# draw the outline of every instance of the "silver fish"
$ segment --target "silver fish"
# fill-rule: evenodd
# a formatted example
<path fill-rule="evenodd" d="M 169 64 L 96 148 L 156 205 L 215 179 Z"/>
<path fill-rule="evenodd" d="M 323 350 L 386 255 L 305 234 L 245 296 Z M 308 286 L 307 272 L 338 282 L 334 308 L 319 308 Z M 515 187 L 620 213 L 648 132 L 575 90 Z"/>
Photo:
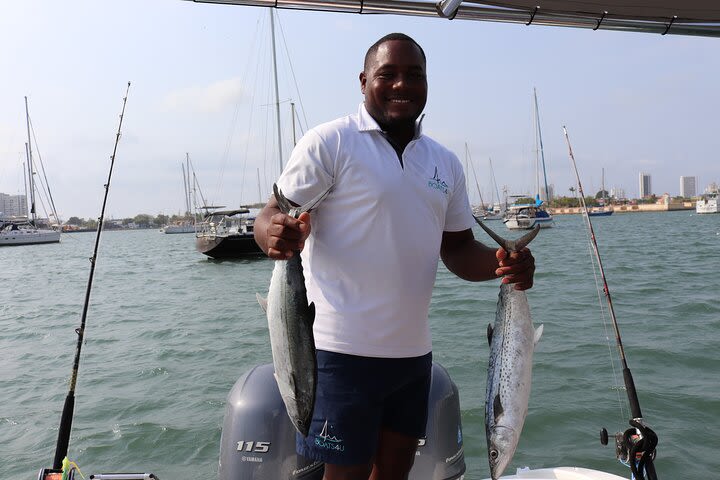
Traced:
<path fill-rule="evenodd" d="M 492 480 L 497 480 L 509 464 L 515 452 L 527 413 L 531 387 L 532 360 L 534 349 L 542 334 L 542 324 L 536 330 L 533 325 L 527 297 L 524 291 L 515 290 L 514 284 L 501 284 L 494 325 L 488 325 L 488 337 L 490 348 L 486 397 L 485 421 L 489 463 Z M 538 234 L 539 226 L 516 241 L 504 239 L 493 232 L 476 218 L 481 227 L 508 252 L 521 250 Z"/>
<path fill-rule="evenodd" d="M 302 264 L 299 252 L 294 252 L 293 256 L 287 260 L 276 260 L 274 266 L 267 299 L 257 296 L 259 302 L 267 314 L 275 377 L 288 414 L 294 426 L 303 436 L 307 436 L 314 408 L 317 374 L 316 353 L 313 332 L 313 325 L 315 317 L 315 307 L 313 303 L 308 303 Z M 332 186 L 305 205 L 294 208 L 275 184 L 273 188 L 280 210 L 296 218 L 302 213 L 311 210 L 327 196 Z"/>

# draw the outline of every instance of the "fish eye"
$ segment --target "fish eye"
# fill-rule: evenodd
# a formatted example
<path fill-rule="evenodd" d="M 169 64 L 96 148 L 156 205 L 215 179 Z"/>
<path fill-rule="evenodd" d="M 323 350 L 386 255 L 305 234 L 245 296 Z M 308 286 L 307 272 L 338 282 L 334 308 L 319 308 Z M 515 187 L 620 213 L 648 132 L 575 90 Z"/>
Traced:
<path fill-rule="evenodd" d="M 493 449 L 489 451 L 490 457 L 493 460 L 497 459 L 498 455 L 498 451 L 494 449 Z"/>

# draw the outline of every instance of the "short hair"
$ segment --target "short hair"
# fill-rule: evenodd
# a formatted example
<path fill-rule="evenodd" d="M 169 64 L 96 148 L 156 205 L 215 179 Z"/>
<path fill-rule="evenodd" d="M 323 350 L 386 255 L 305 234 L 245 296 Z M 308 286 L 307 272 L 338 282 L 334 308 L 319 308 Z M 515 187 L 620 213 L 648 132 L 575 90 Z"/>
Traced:
<path fill-rule="evenodd" d="M 420 52 L 424 63 L 426 60 L 425 51 L 422 48 L 414 39 L 407 35 L 402 33 L 391 33 L 384 36 L 374 43 L 368 50 L 365 56 L 363 70 L 367 71 L 371 57 L 375 54 L 381 45 L 386 42 L 396 40 L 410 42 L 416 46 Z"/>

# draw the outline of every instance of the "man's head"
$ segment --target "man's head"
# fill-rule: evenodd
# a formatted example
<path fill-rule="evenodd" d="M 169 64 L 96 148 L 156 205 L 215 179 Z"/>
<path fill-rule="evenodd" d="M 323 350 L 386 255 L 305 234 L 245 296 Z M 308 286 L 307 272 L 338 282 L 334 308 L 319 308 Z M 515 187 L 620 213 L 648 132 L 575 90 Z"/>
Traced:
<path fill-rule="evenodd" d="M 373 118 L 386 130 L 414 127 L 415 120 L 419 117 L 426 104 L 427 94 L 426 59 L 423 49 L 409 36 L 399 33 L 393 33 L 383 37 L 370 47 L 365 57 L 364 71 L 360 73 L 361 90 L 365 97 L 365 107 Z"/>

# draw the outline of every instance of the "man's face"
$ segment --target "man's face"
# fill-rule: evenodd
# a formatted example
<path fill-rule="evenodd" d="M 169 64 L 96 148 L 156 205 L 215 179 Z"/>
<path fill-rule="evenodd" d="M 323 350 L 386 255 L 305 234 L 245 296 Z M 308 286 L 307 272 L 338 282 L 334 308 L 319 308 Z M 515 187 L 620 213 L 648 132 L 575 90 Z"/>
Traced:
<path fill-rule="evenodd" d="M 425 107 L 427 96 L 426 66 L 420 51 L 412 42 L 403 40 L 391 40 L 381 44 L 374 56 L 370 58 L 365 70 L 360 74 L 361 90 L 365 97 L 364 103 L 367 110 L 383 129 L 389 129 L 414 123 Z"/>

